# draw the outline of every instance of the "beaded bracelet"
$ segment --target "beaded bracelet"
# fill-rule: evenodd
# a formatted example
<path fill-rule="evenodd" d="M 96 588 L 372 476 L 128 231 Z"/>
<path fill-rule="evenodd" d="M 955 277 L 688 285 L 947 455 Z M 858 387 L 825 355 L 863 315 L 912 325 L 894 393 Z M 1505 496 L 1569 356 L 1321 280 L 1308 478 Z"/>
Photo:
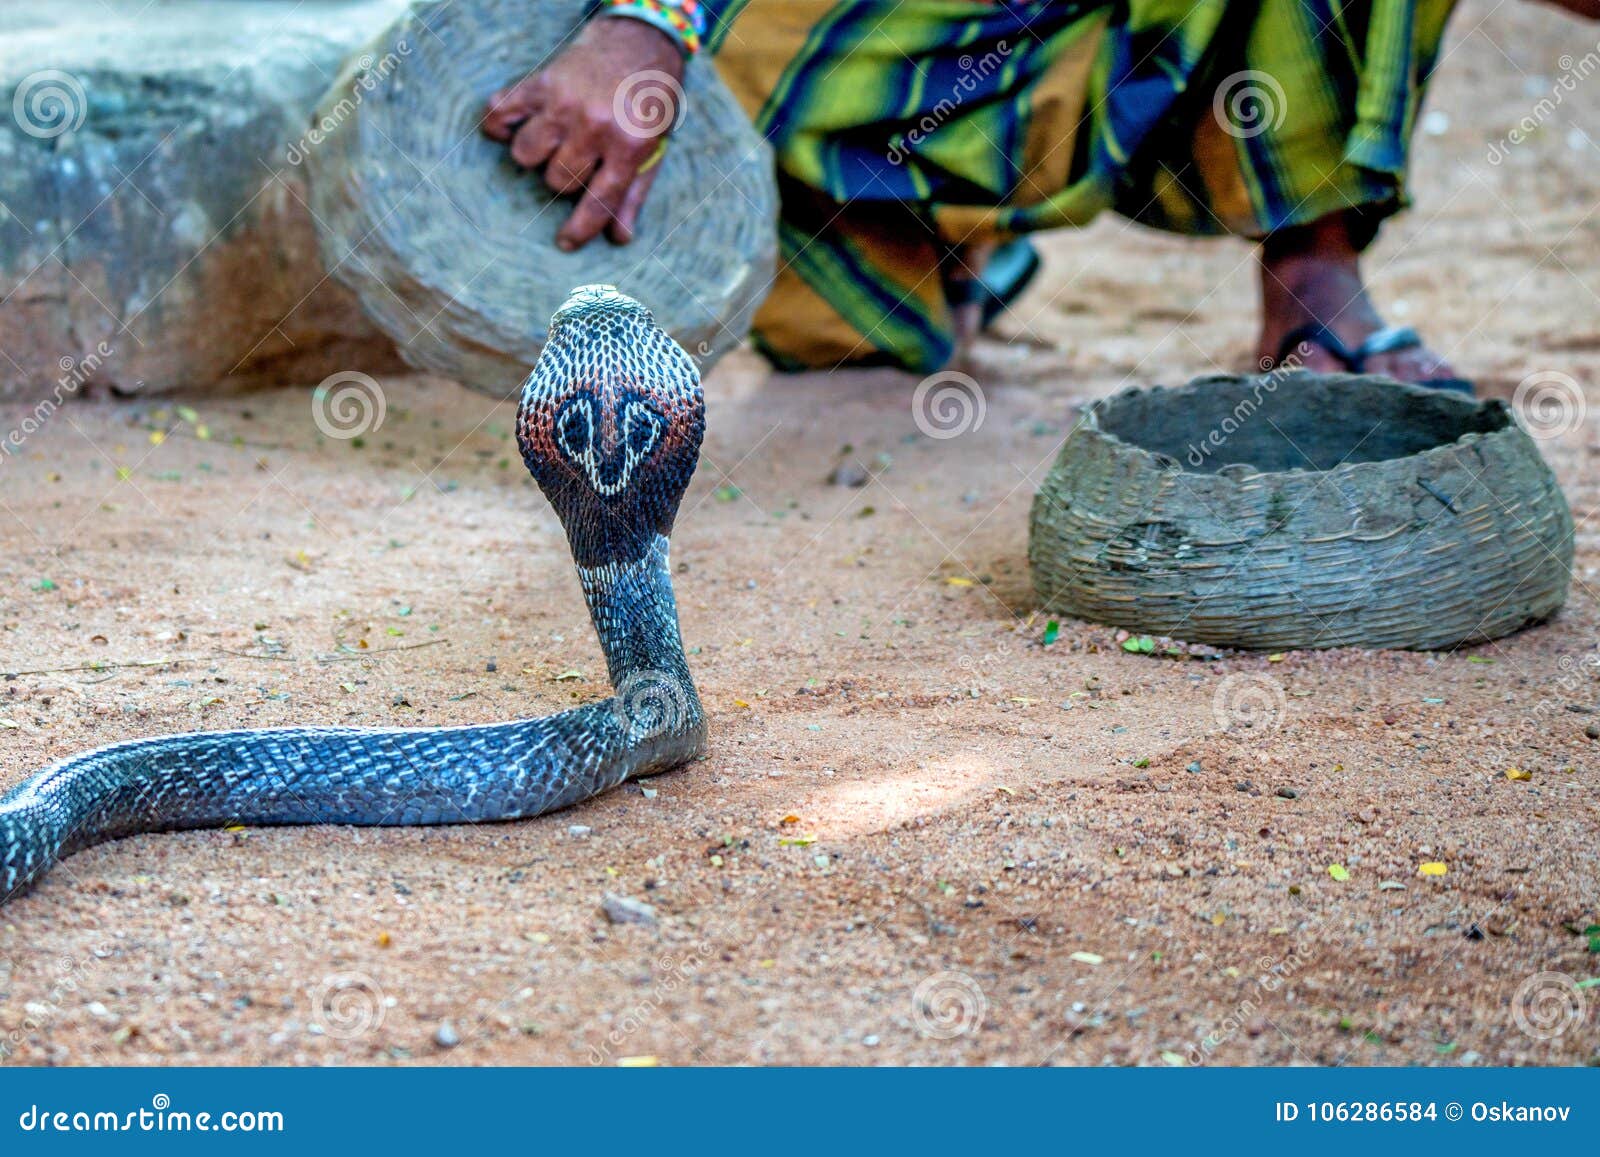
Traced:
<path fill-rule="evenodd" d="M 597 7 L 598 14 L 636 19 L 649 24 L 670 36 L 677 42 L 686 55 L 693 56 L 701 50 L 707 30 L 705 13 L 698 0 L 601 0 Z"/>

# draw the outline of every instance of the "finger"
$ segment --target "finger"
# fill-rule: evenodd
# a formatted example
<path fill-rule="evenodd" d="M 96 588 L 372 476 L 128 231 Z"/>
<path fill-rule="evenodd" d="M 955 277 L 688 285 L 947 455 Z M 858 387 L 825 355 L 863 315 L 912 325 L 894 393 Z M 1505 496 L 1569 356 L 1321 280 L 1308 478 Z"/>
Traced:
<path fill-rule="evenodd" d="M 581 191 L 600 163 L 600 158 L 592 143 L 573 139 L 569 137 L 564 139 L 546 164 L 544 174 L 545 183 L 553 191 L 559 194 L 572 194 Z"/>
<path fill-rule="evenodd" d="M 637 174 L 624 194 L 608 234 L 616 244 L 625 244 L 631 241 L 636 234 L 637 219 L 658 171 L 659 166 L 652 166 Z"/>
<path fill-rule="evenodd" d="M 492 139 L 503 142 L 511 140 L 519 126 L 544 107 L 540 86 L 530 81 L 523 82 L 498 91 L 489 98 L 481 125 L 483 132 Z"/>
<path fill-rule="evenodd" d="M 556 237 L 557 246 L 565 251 L 576 250 L 596 236 L 614 220 L 630 184 L 632 167 L 607 160 L 593 176 L 584 194 Z"/>
<path fill-rule="evenodd" d="M 560 127 L 551 119 L 546 117 L 538 117 L 523 124 L 517 131 L 510 150 L 512 160 L 525 169 L 535 169 L 546 163 L 557 150 L 562 140 Z"/>

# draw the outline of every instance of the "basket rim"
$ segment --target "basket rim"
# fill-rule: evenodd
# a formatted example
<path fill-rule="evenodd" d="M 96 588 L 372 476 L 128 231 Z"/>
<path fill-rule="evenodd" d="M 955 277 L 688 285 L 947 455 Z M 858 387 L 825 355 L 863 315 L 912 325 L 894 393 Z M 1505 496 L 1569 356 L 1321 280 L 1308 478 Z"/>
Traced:
<path fill-rule="evenodd" d="M 1164 472 L 1183 474 L 1195 479 L 1221 479 L 1238 482 L 1277 477 L 1312 476 L 1365 470 L 1392 471 L 1396 462 L 1426 462 L 1442 458 L 1476 442 L 1502 436 L 1533 441 L 1516 420 L 1513 409 L 1499 398 L 1473 398 L 1376 374 L 1321 374 L 1300 369 L 1253 374 L 1218 373 L 1200 376 L 1178 386 L 1132 385 L 1090 403 L 1062 446 L 1080 435 L 1092 435 L 1120 453 L 1146 459 L 1152 468 Z M 1413 453 L 1381 459 L 1345 462 L 1326 470 L 1295 466 L 1286 470 L 1260 470 L 1250 463 L 1233 463 L 1208 471 L 1189 469 L 1183 462 L 1112 433 L 1100 424 L 1101 414 L 1114 404 L 1140 394 L 1171 394 L 1200 393 L 1218 382 L 1248 382 L 1276 378 L 1282 382 L 1307 377 L 1338 389 L 1377 384 L 1457 408 L 1464 418 L 1471 414 L 1492 414 L 1499 424 L 1488 431 L 1469 430 L 1453 439 Z"/>

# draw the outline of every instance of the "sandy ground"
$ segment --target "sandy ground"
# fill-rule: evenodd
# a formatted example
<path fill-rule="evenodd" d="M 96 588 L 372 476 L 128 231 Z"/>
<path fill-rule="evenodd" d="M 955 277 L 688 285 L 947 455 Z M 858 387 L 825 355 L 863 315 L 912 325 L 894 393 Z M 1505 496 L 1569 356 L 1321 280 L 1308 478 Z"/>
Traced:
<path fill-rule="evenodd" d="M 1570 986 L 1600 971 L 1580 931 L 1599 918 L 1597 684 L 1595 419 L 1542 442 L 1579 520 L 1576 583 L 1557 620 L 1508 640 L 1452 654 L 1297 653 L 1187 662 L 1124 654 L 1111 630 L 1070 620 L 1047 648 L 1025 569 L 1027 506 L 1079 404 L 1124 386 L 1248 364 L 1254 291 L 1246 247 L 1167 239 L 1111 222 L 1048 241 L 1049 275 L 980 355 L 987 416 L 978 431 L 940 442 L 917 432 L 907 378 L 887 373 L 777 378 L 740 354 L 711 376 L 708 450 L 674 538 L 685 633 L 711 717 L 712 754 L 700 764 L 536 822 L 431 830 L 257 830 L 140 837 L 80 853 L 0 915 L 0 1053 L 15 1063 L 615 1062 L 645 1056 L 663 1063 L 1594 1063 L 1600 1056 L 1600 992 Z M 606 694 L 603 670 L 556 521 L 515 460 L 509 409 L 439 380 L 385 378 L 386 421 L 360 445 L 319 435 L 306 385 L 248 397 L 71 404 L 0 468 L 0 663 L 19 674 L 0 685 L 0 782 L 13 782 L 53 758 L 125 737 L 234 725 L 474 723 L 548 711 Z M 1597 34 L 1528 6 L 1463 11 L 1419 150 L 1418 209 L 1384 236 L 1372 267 L 1380 297 L 1501 398 L 1534 372 L 1567 373 L 1594 397 L 1600 358 L 1600 101 L 1572 96 L 1499 166 L 1485 154 Z M 1239 672 L 1275 682 L 1285 708 L 1246 727 L 1216 712 L 1218 687 Z M 607 891 L 655 904 L 659 927 L 610 925 L 598 911 Z M 860 489 L 828 484 L 841 459 L 871 471 Z"/>

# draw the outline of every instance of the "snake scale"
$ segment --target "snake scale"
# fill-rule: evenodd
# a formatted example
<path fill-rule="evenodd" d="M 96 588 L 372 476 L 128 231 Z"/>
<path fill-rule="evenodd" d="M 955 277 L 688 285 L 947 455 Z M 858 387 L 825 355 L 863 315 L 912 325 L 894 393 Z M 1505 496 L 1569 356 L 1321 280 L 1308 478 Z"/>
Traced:
<path fill-rule="evenodd" d="M 704 429 L 704 404 L 697 366 L 642 305 L 607 285 L 575 289 L 552 319 L 547 343 L 523 388 L 516 430 L 524 462 L 562 521 L 616 695 L 542 718 L 487 725 L 411 729 L 291 728 L 186 733 L 119 743 L 65 759 L 0 796 L 0 902 L 26 889 L 62 857 L 92 844 L 138 833 L 249 824 L 422 825 L 519 819 L 569 806 L 633 778 L 666 770 L 696 757 L 705 749 L 706 723 L 683 649 L 668 564 L 668 536 L 697 460 Z"/>

